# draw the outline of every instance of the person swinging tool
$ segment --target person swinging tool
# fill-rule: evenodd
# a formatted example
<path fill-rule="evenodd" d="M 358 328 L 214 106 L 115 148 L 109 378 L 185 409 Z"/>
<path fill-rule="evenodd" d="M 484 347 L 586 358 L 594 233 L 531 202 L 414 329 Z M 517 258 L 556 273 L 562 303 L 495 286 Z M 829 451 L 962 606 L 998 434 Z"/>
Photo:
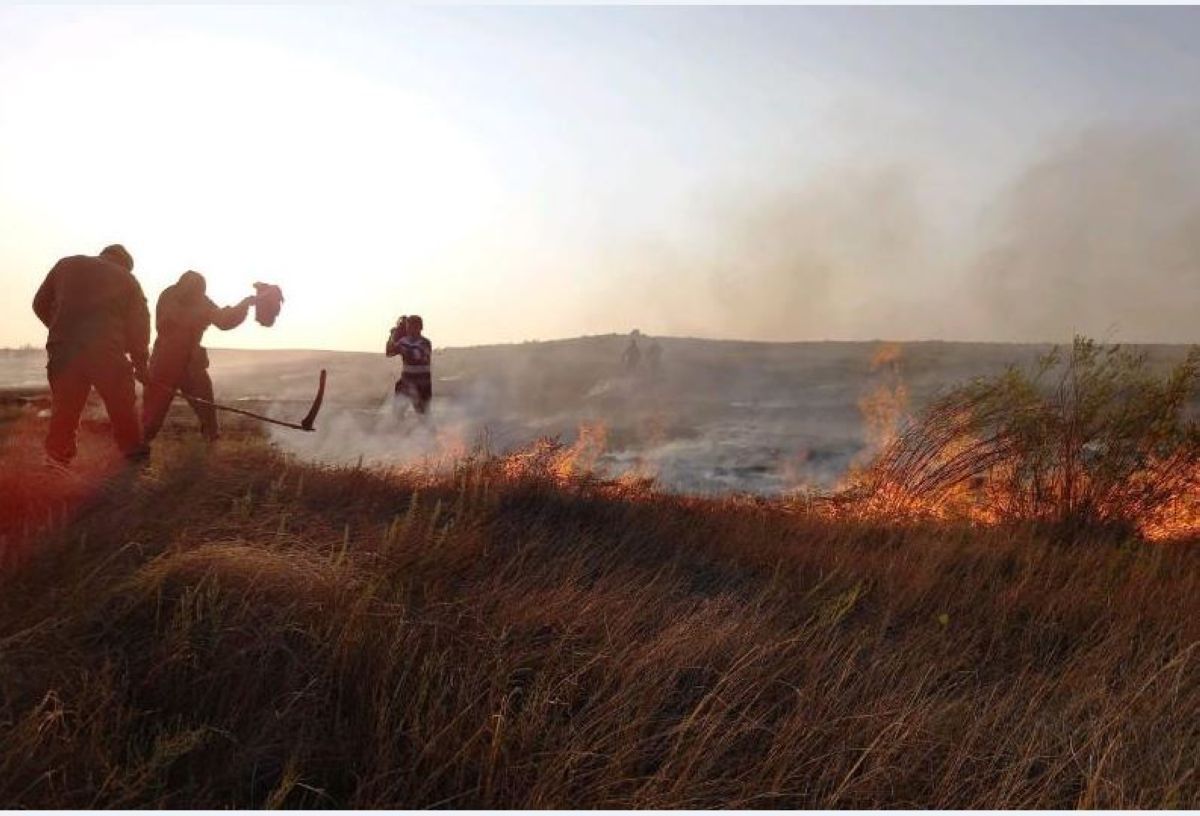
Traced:
<path fill-rule="evenodd" d="M 397 397 L 406 396 L 419 416 L 426 414 L 432 397 L 431 373 L 432 343 L 422 335 L 423 321 L 419 315 L 400 316 L 390 333 L 386 346 L 387 357 L 400 356 L 403 364 L 401 376 L 395 383 L 394 392 Z"/>
<path fill-rule="evenodd" d="M 105 405 L 114 438 L 122 454 L 131 461 L 144 460 L 147 456 L 136 411 L 135 377 L 145 383 L 149 340 L 149 314 L 142 288 L 132 273 L 134 261 L 123 246 L 116 244 L 104 248 L 98 256 L 69 256 L 57 262 L 38 289 L 32 305 L 37 316 L 48 329 L 47 350 L 48 358 L 47 371 L 52 401 L 51 416 L 45 446 L 47 466 L 60 470 L 66 468 L 77 453 L 76 437 L 79 421 L 91 390 L 95 388 Z"/>
<path fill-rule="evenodd" d="M 146 442 L 153 440 L 160 430 L 176 391 L 180 391 L 188 401 L 199 420 L 203 437 L 214 442 L 219 436 L 219 425 L 213 404 L 213 386 L 208 371 L 209 361 L 206 349 L 200 343 L 209 325 L 228 331 L 243 323 L 256 296 L 247 296 L 234 306 L 218 307 L 206 294 L 206 280 L 199 272 L 186 271 L 176 283 L 163 291 L 158 299 L 155 312 L 157 333 L 149 363 L 149 381 L 143 393 L 143 425 Z"/>

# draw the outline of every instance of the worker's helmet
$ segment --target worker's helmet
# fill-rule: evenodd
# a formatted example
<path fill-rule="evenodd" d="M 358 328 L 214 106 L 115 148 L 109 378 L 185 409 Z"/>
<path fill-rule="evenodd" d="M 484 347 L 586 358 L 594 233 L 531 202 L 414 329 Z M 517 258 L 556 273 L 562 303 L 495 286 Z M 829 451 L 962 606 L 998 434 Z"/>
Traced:
<path fill-rule="evenodd" d="M 117 264 L 127 271 L 132 271 L 134 264 L 133 260 L 129 252 L 120 244 L 115 244 L 105 247 L 100 253 L 100 257 Z"/>
<path fill-rule="evenodd" d="M 408 327 L 412 328 L 419 332 L 423 329 L 423 321 L 420 315 L 408 315 Z"/>

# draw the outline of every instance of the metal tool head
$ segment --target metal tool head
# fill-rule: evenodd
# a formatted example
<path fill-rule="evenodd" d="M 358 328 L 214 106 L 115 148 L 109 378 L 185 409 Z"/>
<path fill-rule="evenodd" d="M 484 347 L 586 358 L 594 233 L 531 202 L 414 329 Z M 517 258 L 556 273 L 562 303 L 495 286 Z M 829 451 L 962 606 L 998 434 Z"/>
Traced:
<path fill-rule="evenodd" d="M 302 430 L 311 432 L 315 430 L 314 424 L 323 402 L 327 376 L 326 369 L 321 369 L 319 377 L 319 384 L 317 393 L 308 413 L 301 422 L 300 426 Z"/>

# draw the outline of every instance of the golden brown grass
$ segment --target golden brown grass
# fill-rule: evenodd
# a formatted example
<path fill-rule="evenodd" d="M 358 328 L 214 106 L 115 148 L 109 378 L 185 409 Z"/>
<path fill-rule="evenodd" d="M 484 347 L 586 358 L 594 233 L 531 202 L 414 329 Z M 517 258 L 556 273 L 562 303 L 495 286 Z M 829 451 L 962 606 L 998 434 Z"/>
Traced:
<path fill-rule="evenodd" d="M 122 474 L 106 457 L 106 439 L 88 435 L 80 480 L 67 484 L 28 471 L 38 445 L 32 427 L 20 420 L 0 427 L 6 568 L 0 575 L 0 807 L 710 807 L 1155 807 L 1200 805 L 1200 558 L 1194 548 L 1109 541 L 1097 546 L 1065 545 L 1033 525 L 979 528 L 947 522 L 889 527 L 829 518 L 780 501 L 680 498 L 592 480 L 546 453 L 538 466 L 476 461 L 447 476 L 311 467 L 287 461 L 246 431 L 213 450 L 171 437 L 146 472 Z"/>

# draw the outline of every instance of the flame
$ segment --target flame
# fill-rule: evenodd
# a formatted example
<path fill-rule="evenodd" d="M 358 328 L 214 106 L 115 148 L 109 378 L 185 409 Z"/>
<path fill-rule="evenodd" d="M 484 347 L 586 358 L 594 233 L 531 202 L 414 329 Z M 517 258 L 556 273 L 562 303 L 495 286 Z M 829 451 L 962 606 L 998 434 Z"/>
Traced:
<path fill-rule="evenodd" d="M 872 372 L 886 365 L 898 365 L 903 355 L 903 349 L 902 345 L 894 342 L 883 342 L 876 348 L 870 364 Z"/>
<path fill-rule="evenodd" d="M 1138 525 L 1139 533 L 1149 541 L 1162 542 L 1194 540 L 1200 541 L 1200 462 L 1196 462 L 1181 478 L 1183 488 L 1175 498 L 1149 510 L 1141 515 Z"/>
<path fill-rule="evenodd" d="M 560 481 L 568 481 L 576 476 L 594 471 L 600 457 L 606 449 L 609 428 L 602 422 L 580 424 L 576 441 L 557 458 L 551 470 Z"/>
<path fill-rule="evenodd" d="M 854 470 L 832 498 L 819 506 L 831 518 L 849 518 L 903 525 L 931 522 L 963 521 L 980 526 L 995 526 L 1016 518 L 1046 522 L 1055 520 L 1066 502 L 1067 485 L 1058 479 L 1039 486 L 1040 498 L 1033 499 L 1018 477 L 1017 462 L 1003 458 L 980 472 L 939 485 L 924 475 L 945 468 L 953 472 L 957 456 L 969 457 L 980 441 L 966 433 L 941 448 L 935 457 L 922 461 L 921 472 L 895 474 L 888 468 L 887 451 L 870 466 Z M 1091 497 L 1090 513 L 1096 519 L 1120 526 L 1129 525 L 1145 540 L 1153 542 L 1200 541 L 1200 461 L 1181 469 L 1179 460 L 1152 460 L 1106 495 L 1091 496 L 1096 487 L 1086 472 L 1073 474 L 1073 494 Z M 1177 473 L 1168 480 L 1167 499 L 1161 499 L 1164 474 Z"/>
<path fill-rule="evenodd" d="M 970 415 L 959 412 L 945 414 L 938 426 L 942 435 L 930 447 L 913 449 L 903 443 L 900 432 L 908 415 L 909 393 L 901 375 L 902 346 L 884 342 L 876 348 L 869 367 L 882 379 L 858 401 L 868 445 L 831 498 L 818 504 L 827 515 L 903 524 L 957 520 L 990 527 L 1012 518 L 1051 521 L 1072 504 L 1072 496 L 1087 497 L 1093 517 L 1121 525 L 1131 523 L 1146 540 L 1164 541 L 1200 538 L 1200 462 L 1180 478 L 1181 460 L 1149 461 L 1143 469 L 1104 496 L 1096 496 L 1086 471 L 1070 473 L 1070 484 L 1061 476 L 1037 487 L 1032 496 L 1013 455 L 995 440 L 980 440 L 971 430 Z M 1164 480 L 1170 499 L 1162 500 Z"/>
<path fill-rule="evenodd" d="M 1194 540 L 1200 539 L 1200 498 L 1191 496 L 1179 498 L 1154 511 L 1139 524 L 1139 531 L 1143 537 L 1150 541 L 1161 542 Z"/>
<path fill-rule="evenodd" d="M 580 424 L 575 442 L 567 446 L 554 438 L 544 437 L 497 460 L 503 478 L 519 480 L 523 479 L 546 480 L 559 487 L 571 489 L 585 488 L 595 495 L 626 501 L 647 501 L 659 495 L 655 478 L 638 468 L 628 470 L 612 478 L 599 475 L 600 460 L 606 449 L 609 428 L 601 421 Z"/>
<path fill-rule="evenodd" d="M 506 477 L 517 479 L 529 476 L 547 477 L 560 484 L 568 484 L 586 477 L 593 473 L 606 447 L 608 434 L 607 426 L 601 422 L 580 424 L 575 442 L 567 446 L 553 438 L 543 437 L 520 449 L 504 456 L 501 462 L 501 470 Z"/>
<path fill-rule="evenodd" d="M 874 353 L 870 364 L 871 372 L 882 372 L 882 379 L 873 389 L 858 400 L 858 407 L 864 423 L 868 445 L 866 455 L 871 456 L 885 449 L 897 438 L 902 421 L 909 411 L 909 391 L 903 380 L 900 364 L 903 352 L 899 343 L 881 343 Z"/>
<path fill-rule="evenodd" d="M 898 439 L 902 422 L 908 412 L 909 392 L 902 378 L 900 362 L 904 350 L 898 343 L 884 342 L 877 347 L 870 362 L 870 370 L 875 373 L 884 368 L 883 378 L 874 388 L 860 397 L 857 403 L 865 432 L 867 445 L 852 461 L 849 469 L 836 488 L 836 493 L 846 496 L 871 496 L 865 503 L 858 504 L 857 511 L 874 516 L 879 514 L 885 506 L 912 507 L 917 500 L 903 499 L 903 486 L 876 484 L 869 488 L 865 484 L 874 463 Z"/>

